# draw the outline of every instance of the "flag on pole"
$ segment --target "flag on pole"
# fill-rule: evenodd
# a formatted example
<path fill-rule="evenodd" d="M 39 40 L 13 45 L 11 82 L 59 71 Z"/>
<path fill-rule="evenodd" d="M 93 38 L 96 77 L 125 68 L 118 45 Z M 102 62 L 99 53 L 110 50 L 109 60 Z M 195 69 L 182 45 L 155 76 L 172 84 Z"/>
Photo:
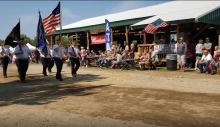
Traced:
<path fill-rule="evenodd" d="M 36 47 L 40 50 L 46 54 L 48 53 L 47 48 L 47 44 L 45 36 L 44 28 L 40 12 L 39 10 L 39 18 L 37 30 L 37 43 Z"/>
<path fill-rule="evenodd" d="M 59 2 L 55 9 L 54 9 L 50 15 L 43 19 L 43 23 L 45 30 L 48 35 L 50 35 L 54 32 L 56 31 L 56 26 L 60 24 L 61 23 L 60 8 L 60 2 Z"/>
<path fill-rule="evenodd" d="M 106 46 L 106 50 L 110 50 L 110 45 L 111 41 L 110 36 L 110 23 L 106 18 L 105 20 L 105 36 Z"/>
<path fill-rule="evenodd" d="M 5 44 L 3 45 L 8 45 L 12 47 L 16 47 L 18 41 L 20 41 L 20 19 L 19 21 L 16 25 L 12 30 L 8 36 L 7 36 L 5 40 Z"/>
<path fill-rule="evenodd" d="M 149 24 L 145 27 L 145 32 L 148 33 L 153 34 L 157 29 L 161 27 L 165 27 L 169 25 L 161 19 L 160 18 L 158 19 L 153 22 Z"/>

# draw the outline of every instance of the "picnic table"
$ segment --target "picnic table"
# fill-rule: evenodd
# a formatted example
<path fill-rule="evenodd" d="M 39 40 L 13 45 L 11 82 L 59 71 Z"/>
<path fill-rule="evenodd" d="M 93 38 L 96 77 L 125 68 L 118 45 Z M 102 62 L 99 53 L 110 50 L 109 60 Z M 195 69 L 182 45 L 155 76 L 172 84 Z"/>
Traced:
<path fill-rule="evenodd" d="M 137 61 L 138 60 L 129 58 L 127 59 L 122 60 L 123 65 L 122 68 L 122 69 L 126 69 L 135 68 L 135 66 Z"/>

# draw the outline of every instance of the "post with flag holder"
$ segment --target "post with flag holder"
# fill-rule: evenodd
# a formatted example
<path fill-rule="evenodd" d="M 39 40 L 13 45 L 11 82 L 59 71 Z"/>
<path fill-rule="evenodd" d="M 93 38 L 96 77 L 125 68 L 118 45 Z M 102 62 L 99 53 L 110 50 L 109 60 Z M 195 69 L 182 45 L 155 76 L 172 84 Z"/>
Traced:
<path fill-rule="evenodd" d="M 147 33 L 154 34 L 154 41 L 156 41 L 156 30 L 159 28 L 163 27 L 167 27 L 169 25 L 161 19 L 160 18 L 158 19 L 153 22 L 149 24 L 145 27 L 145 32 Z"/>
<path fill-rule="evenodd" d="M 58 5 L 60 9 L 60 25 L 59 23 L 60 27 L 60 39 L 62 45 L 62 16 L 61 18 L 62 14 L 61 7 L 60 2 L 61 1 L 59 1 Z"/>
<path fill-rule="evenodd" d="M 110 36 L 111 32 L 110 27 L 110 23 L 106 18 L 105 21 L 105 35 L 106 47 L 106 51 L 109 50 L 110 50 L 111 41 L 110 37 L 111 39 L 111 34 Z"/>

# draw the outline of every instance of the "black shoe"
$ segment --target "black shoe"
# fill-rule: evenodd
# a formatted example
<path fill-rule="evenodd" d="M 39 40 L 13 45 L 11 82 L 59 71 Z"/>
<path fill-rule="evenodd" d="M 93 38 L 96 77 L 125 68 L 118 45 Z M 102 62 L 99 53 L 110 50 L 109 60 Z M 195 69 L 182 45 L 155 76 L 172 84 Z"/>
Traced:
<path fill-rule="evenodd" d="M 26 81 L 25 80 L 21 80 L 21 83 L 26 83 Z"/>
<path fill-rule="evenodd" d="M 78 75 L 76 74 L 72 74 L 72 77 L 76 77 Z"/>
<path fill-rule="evenodd" d="M 7 78 L 7 75 L 5 75 L 4 78 Z"/>

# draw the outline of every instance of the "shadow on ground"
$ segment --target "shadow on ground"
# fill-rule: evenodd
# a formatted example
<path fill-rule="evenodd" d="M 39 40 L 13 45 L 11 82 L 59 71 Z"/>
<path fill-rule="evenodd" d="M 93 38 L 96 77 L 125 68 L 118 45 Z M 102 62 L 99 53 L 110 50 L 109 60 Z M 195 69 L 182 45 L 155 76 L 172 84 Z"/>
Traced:
<path fill-rule="evenodd" d="M 33 75 L 29 75 L 27 78 L 27 83 L 21 83 L 18 81 L 14 81 L 0 84 L 0 106 L 5 106 L 15 104 L 35 105 L 39 105 L 51 103 L 63 98 L 67 95 L 80 96 L 85 96 L 89 95 L 96 94 L 95 89 L 98 89 L 104 87 L 111 86 L 109 85 L 101 85 L 93 86 L 77 85 L 78 82 L 90 82 L 99 80 L 104 79 L 104 78 L 97 75 L 85 74 L 87 75 L 80 75 L 79 74 L 77 78 L 63 77 L 64 81 L 58 81 L 53 78 L 55 77 L 47 76 L 49 77 L 44 77 L 40 76 L 37 74 Z"/>

